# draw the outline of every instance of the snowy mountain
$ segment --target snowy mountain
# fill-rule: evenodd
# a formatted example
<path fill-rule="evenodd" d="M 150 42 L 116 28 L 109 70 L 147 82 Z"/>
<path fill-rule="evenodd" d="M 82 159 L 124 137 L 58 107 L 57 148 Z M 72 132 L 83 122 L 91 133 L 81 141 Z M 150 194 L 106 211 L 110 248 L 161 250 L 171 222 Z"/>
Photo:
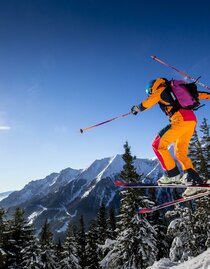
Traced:
<path fill-rule="evenodd" d="M 8 197 L 12 192 L 13 191 L 10 191 L 6 192 L 0 193 L 0 201 Z"/>
<path fill-rule="evenodd" d="M 172 262 L 168 259 L 165 258 L 157 262 L 152 266 L 147 268 L 148 269 L 190 269 L 210 269 L 210 247 L 208 250 L 194 258 L 190 259 L 190 260 L 180 264 L 176 262 Z"/>
<path fill-rule="evenodd" d="M 116 188 L 112 181 L 119 179 L 119 174 L 123 168 L 124 162 L 121 155 L 117 155 L 115 156 L 94 161 L 92 164 L 85 169 L 76 169 L 68 168 L 63 170 L 59 173 L 53 173 L 47 176 L 46 178 L 32 181 L 25 186 L 22 190 L 11 193 L 8 197 L 0 201 L 0 207 L 8 208 L 11 215 L 14 210 L 18 206 L 24 209 L 25 215 L 36 228 L 38 233 L 46 218 L 47 218 L 51 225 L 52 231 L 56 233 L 64 233 L 70 220 L 77 223 L 82 214 L 87 224 L 95 216 L 102 202 L 108 207 L 112 206 L 115 208 L 119 208 L 119 188 Z M 143 177 L 147 177 L 147 180 L 154 181 L 162 174 L 162 170 L 159 165 L 157 159 L 136 159 L 134 163 L 138 173 L 143 175 Z"/>

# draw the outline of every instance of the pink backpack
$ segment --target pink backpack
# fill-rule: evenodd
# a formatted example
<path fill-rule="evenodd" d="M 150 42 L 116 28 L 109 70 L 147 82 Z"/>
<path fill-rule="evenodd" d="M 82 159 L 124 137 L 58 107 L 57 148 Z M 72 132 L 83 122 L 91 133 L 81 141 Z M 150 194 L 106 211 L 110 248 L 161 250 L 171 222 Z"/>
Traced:
<path fill-rule="evenodd" d="M 178 103 L 181 108 L 188 109 L 195 109 L 200 105 L 198 97 L 198 93 L 196 84 L 194 82 L 192 83 L 186 83 L 185 81 L 179 80 L 172 80 L 170 81 L 171 95 L 174 101 Z"/>

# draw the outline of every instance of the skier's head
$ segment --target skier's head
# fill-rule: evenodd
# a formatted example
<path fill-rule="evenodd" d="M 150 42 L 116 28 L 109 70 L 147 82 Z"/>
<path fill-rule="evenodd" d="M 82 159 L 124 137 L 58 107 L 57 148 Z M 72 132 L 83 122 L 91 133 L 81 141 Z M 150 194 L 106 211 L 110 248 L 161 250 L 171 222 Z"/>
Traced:
<path fill-rule="evenodd" d="M 154 83 L 156 80 L 151 80 L 146 86 L 146 92 L 149 97 L 152 93 L 152 87 Z"/>
<path fill-rule="evenodd" d="M 154 80 L 152 80 L 147 84 L 146 88 L 146 92 L 149 97 L 152 94 L 161 87 L 163 86 L 167 86 L 167 79 L 163 78 L 158 78 Z"/>

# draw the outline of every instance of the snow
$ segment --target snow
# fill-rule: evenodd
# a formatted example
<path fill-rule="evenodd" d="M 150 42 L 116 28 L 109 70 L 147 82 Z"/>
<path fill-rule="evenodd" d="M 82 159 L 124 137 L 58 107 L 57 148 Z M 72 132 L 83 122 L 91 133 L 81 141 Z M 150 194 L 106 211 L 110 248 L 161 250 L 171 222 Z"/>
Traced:
<path fill-rule="evenodd" d="M 104 158 L 100 160 L 95 160 L 90 166 L 83 170 L 79 177 L 80 178 L 86 179 L 87 181 L 92 180 L 97 177 L 97 176 L 108 164 L 110 160 L 110 158 Z"/>
<path fill-rule="evenodd" d="M 104 178 L 115 175 L 117 173 L 122 170 L 124 163 L 124 162 L 121 155 L 116 155 L 112 157 L 111 157 L 106 167 L 97 175 L 97 179 L 96 182 L 98 182 L 103 178 Z"/>
<path fill-rule="evenodd" d="M 57 175 L 49 185 L 49 187 L 53 186 L 56 182 L 58 178 L 58 177 Z"/>
<path fill-rule="evenodd" d="M 194 258 L 190 259 L 190 260 L 180 264 L 176 262 L 172 262 L 168 259 L 165 258 L 160 260 L 160 261 L 154 263 L 154 265 L 147 268 L 148 269 L 189 269 L 210 269 L 210 247 L 208 250 Z"/>
<path fill-rule="evenodd" d="M 86 192 L 85 192 L 81 198 L 82 199 L 88 196 L 90 192 L 94 189 L 95 186 L 90 187 Z"/>
<path fill-rule="evenodd" d="M 28 220 L 30 225 L 33 224 L 34 220 L 45 211 L 48 209 L 46 208 L 41 205 L 38 206 L 42 209 L 38 211 L 34 211 L 31 215 L 28 216 Z"/>

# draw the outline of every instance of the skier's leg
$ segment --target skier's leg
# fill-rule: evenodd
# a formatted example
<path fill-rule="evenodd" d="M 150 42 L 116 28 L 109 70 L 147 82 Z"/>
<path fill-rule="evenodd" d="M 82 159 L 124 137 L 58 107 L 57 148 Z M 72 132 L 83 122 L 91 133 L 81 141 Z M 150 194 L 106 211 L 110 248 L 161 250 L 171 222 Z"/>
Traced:
<path fill-rule="evenodd" d="M 159 183 L 163 184 L 180 183 L 180 172 L 175 162 L 168 149 L 168 146 L 174 142 L 175 142 L 180 133 L 173 125 L 169 125 L 162 129 L 159 133 L 158 135 L 155 139 L 152 144 L 153 149 L 155 153 L 158 158 L 163 169 L 166 173 L 166 176 L 163 176 L 159 181 Z"/>
<path fill-rule="evenodd" d="M 174 147 L 175 151 L 175 155 L 177 159 L 180 163 L 184 172 L 184 176 L 183 179 L 185 183 L 190 185 L 194 183 L 198 183 L 198 184 L 202 183 L 202 180 L 196 171 L 189 156 L 188 155 L 188 150 L 189 144 L 194 132 L 196 126 L 196 122 L 194 121 L 187 121 L 183 126 L 186 130 L 186 131 L 183 136 L 182 136 L 177 139 Z"/>
<path fill-rule="evenodd" d="M 182 167 L 184 174 L 181 180 L 181 181 L 187 185 L 191 185 L 195 183 L 200 184 L 204 183 L 203 182 L 199 175 L 196 171 L 193 165 L 191 160 L 188 155 L 188 150 L 189 144 L 194 132 L 196 126 L 196 122 L 194 121 L 186 121 L 183 125 L 183 127 L 186 131 L 183 136 L 181 136 L 177 139 L 174 147 L 175 155 L 177 159 L 180 163 Z M 183 196 L 190 196 L 200 192 L 204 192 L 209 190 L 208 189 L 198 188 L 187 188 L 183 194 Z"/>
<path fill-rule="evenodd" d="M 188 155 L 188 150 L 189 144 L 195 130 L 196 124 L 196 122 L 194 121 L 187 121 L 189 122 L 184 122 L 183 127 L 185 130 L 184 134 L 177 139 L 174 146 L 174 152 L 177 159 L 181 165 L 183 170 L 184 171 L 189 169 L 193 169 L 195 170 L 191 160 Z"/>

